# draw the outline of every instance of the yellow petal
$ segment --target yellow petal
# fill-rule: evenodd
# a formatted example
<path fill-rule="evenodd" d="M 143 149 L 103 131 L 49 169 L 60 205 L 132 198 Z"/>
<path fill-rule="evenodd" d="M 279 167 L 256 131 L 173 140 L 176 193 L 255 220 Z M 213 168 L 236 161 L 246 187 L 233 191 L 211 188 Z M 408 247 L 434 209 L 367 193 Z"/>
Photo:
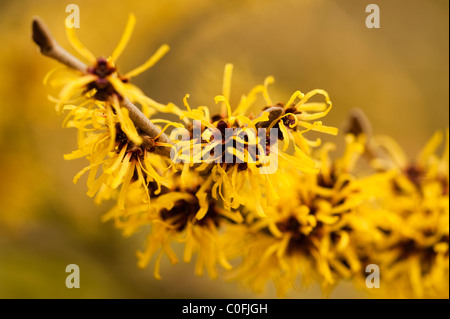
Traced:
<path fill-rule="evenodd" d="M 231 83 L 233 67 L 233 64 L 226 64 L 225 66 L 223 80 L 223 90 L 222 88 L 223 95 L 227 101 L 230 99 Z"/>
<path fill-rule="evenodd" d="M 119 57 L 128 43 L 130 39 L 132 33 L 136 22 L 136 19 L 134 15 L 130 13 L 129 16 L 125 30 L 117 46 L 114 50 L 111 56 L 112 60 L 115 62 Z"/>
<path fill-rule="evenodd" d="M 271 76 L 267 76 L 264 82 L 263 96 L 268 106 L 272 106 L 273 104 L 271 99 L 268 93 L 268 85 L 272 84 L 274 82 L 274 78 Z"/>
<path fill-rule="evenodd" d="M 419 162 L 425 165 L 430 156 L 434 153 L 441 143 L 443 139 L 443 135 L 442 132 L 438 131 L 432 137 L 427 143 L 423 150 L 421 152 L 419 158 Z"/>
<path fill-rule="evenodd" d="M 221 112 L 221 116 L 225 118 L 226 117 L 230 117 L 232 113 L 231 111 L 231 107 L 226 97 L 221 95 L 219 95 L 214 98 L 216 104 L 220 102 L 221 102 L 225 103 L 223 105 L 227 108 L 223 108 Z"/>
<path fill-rule="evenodd" d="M 96 61 L 96 59 L 94 55 L 82 44 L 76 36 L 75 32 L 75 28 L 72 28 L 66 27 L 66 30 L 69 41 L 73 48 L 89 62 L 89 64 L 94 65 Z"/>
<path fill-rule="evenodd" d="M 136 76 L 150 68 L 160 60 L 170 49 L 170 48 L 167 44 L 163 44 L 144 64 L 136 68 L 124 75 L 125 78 L 131 78 Z"/>

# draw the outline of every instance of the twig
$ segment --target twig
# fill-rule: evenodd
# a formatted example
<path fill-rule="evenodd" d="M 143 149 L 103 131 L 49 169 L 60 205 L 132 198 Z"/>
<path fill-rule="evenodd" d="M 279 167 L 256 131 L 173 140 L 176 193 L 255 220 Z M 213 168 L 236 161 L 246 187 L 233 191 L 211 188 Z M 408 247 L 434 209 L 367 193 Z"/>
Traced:
<path fill-rule="evenodd" d="M 82 72 L 83 73 L 87 73 L 87 66 L 60 46 L 54 38 L 47 27 L 39 17 L 34 17 L 32 24 L 32 36 L 33 40 L 40 48 L 42 54 L 56 60 L 61 63 L 71 68 Z M 167 143 L 171 144 L 170 139 L 156 127 L 127 97 L 123 97 L 122 106 L 126 108 L 129 112 L 129 117 L 139 129 L 152 138 L 160 135 L 157 142 Z M 170 148 L 160 146 L 156 148 L 155 153 L 165 156 L 170 156 Z"/>
<path fill-rule="evenodd" d="M 375 159 L 383 157 L 379 149 L 374 147 L 372 126 L 370 121 L 365 113 L 362 109 L 358 108 L 354 108 L 350 110 L 347 121 L 344 125 L 343 131 L 347 134 L 352 134 L 358 136 L 364 134 L 366 138 L 364 154 L 369 160 Z"/>
<path fill-rule="evenodd" d="M 347 121 L 344 125 L 344 132 L 353 134 L 357 136 L 364 133 L 369 140 L 372 136 L 372 129 L 371 124 L 366 114 L 359 108 L 353 108 L 349 113 Z"/>
<path fill-rule="evenodd" d="M 34 41 L 40 48 L 41 53 L 46 56 L 52 58 L 69 67 L 80 71 L 86 74 L 87 68 L 85 64 L 69 53 L 59 45 L 50 32 L 48 28 L 42 21 L 39 17 L 34 17 L 32 24 L 32 37 Z"/>
<path fill-rule="evenodd" d="M 172 144 L 172 143 L 166 134 L 162 133 L 135 105 L 125 96 L 122 102 L 122 106 L 128 109 L 130 118 L 134 123 L 138 127 L 149 136 L 153 138 L 160 135 L 157 141 L 158 142 Z M 158 147 L 157 145 L 155 152 L 157 154 L 170 157 L 171 148 L 167 147 Z"/>

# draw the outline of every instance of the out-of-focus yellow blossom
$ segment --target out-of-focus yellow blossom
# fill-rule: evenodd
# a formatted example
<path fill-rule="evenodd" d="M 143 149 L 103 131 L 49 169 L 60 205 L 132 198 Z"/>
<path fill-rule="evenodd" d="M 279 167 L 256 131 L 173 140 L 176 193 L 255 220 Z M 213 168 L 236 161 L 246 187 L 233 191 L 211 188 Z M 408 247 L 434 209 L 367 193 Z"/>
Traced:
<path fill-rule="evenodd" d="M 356 179 L 352 171 L 356 161 L 364 150 L 364 139 L 357 139 L 352 135 L 348 135 L 346 153 L 332 164 L 327 153 L 334 148 L 333 144 L 327 143 L 321 149 L 321 173 L 317 175 L 303 174 L 293 169 L 285 179 L 286 183 L 279 193 L 280 198 L 277 206 L 266 208 L 266 217 L 247 218 L 248 224 L 230 226 L 224 235 L 230 257 L 241 257 L 241 264 L 229 274 L 231 278 L 237 279 L 258 292 L 262 291 L 270 279 L 274 282 L 279 295 L 283 296 L 300 281 L 302 285 L 307 285 L 313 280 L 318 280 L 324 292 L 328 292 L 341 279 L 349 279 L 361 270 L 361 263 L 358 256 L 355 244 L 352 240 L 352 233 L 359 223 L 353 221 L 353 211 L 365 199 L 361 191 L 365 184 L 367 178 Z M 249 213 L 247 217 L 256 216 Z"/>
<path fill-rule="evenodd" d="M 150 206 L 142 205 L 142 199 L 144 195 L 141 188 L 131 186 L 126 198 L 127 208 L 124 213 L 117 205 L 104 216 L 104 220 L 114 219 L 116 227 L 123 230 L 125 236 L 131 235 L 140 230 L 145 226 L 152 226 L 147 238 L 144 251 L 138 253 L 139 267 L 146 267 L 152 258 L 156 257 L 154 271 L 155 278 L 160 279 L 160 262 L 164 253 L 174 265 L 179 259 L 171 246 L 174 241 L 184 244 L 184 252 L 182 258 L 183 262 L 190 262 L 195 254 L 197 254 L 195 273 L 202 276 L 205 269 L 211 278 L 217 278 L 217 264 L 226 269 L 231 269 L 230 265 L 225 257 L 223 245 L 228 244 L 220 241 L 219 234 L 219 228 L 230 222 L 240 223 L 243 219 L 239 213 L 232 213 L 220 207 L 219 203 L 211 198 L 211 188 L 209 184 L 205 184 L 204 178 L 194 172 L 188 172 L 189 186 L 183 183 L 180 174 L 173 175 L 173 188 L 163 188 L 161 193 L 155 195 Z M 196 218 L 200 210 L 205 210 L 201 221 Z"/>
<path fill-rule="evenodd" d="M 379 233 L 373 233 L 376 240 L 372 248 L 367 246 L 366 251 L 371 262 L 379 265 L 381 275 L 382 295 L 387 297 L 432 298 L 448 296 L 449 288 L 449 194 L 448 190 L 449 180 L 448 168 L 449 164 L 449 140 L 447 131 L 447 137 L 443 152 L 441 156 L 434 154 L 444 138 L 442 132 L 437 132 L 430 140 L 414 161 L 408 160 L 400 147 L 393 139 L 386 137 L 380 137 L 374 138 L 375 144 L 387 150 L 389 157 L 375 160 L 374 164 L 379 170 L 391 171 L 391 177 L 388 183 L 384 185 L 384 192 L 378 196 L 379 207 L 373 211 L 366 210 L 366 220 L 373 223 Z"/>

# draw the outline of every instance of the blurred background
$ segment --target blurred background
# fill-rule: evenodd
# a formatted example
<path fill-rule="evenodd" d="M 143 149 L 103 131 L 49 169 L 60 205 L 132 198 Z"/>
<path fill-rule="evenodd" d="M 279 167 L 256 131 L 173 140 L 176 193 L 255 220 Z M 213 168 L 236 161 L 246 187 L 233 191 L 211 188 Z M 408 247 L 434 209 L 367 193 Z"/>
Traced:
<path fill-rule="evenodd" d="M 154 279 L 152 266 L 143 270 L 136 267 L 135 251 L 142 248 L 144 233 L 126 239 L 109 223 L 101 223 L 100 216 L 109 209 L 108 205 L 97 206 L 86 194 L 85 178 L 74 186 L 72 177 L 88 163 L 84 160 L 64 161 L 63 155 L 76 149 L 76 130 L 61 128 L 63 117 L 57 115 L 47 96 L 52 91 L 41 83 L 46 73 L 59 64 L 41 55 L 31 39 L 31 19 L 38 14 L 48 25 L 59 43 L 73 53 L 64 34 L 65 7 L 72 3 L 79 5 L 81 21 L 78 37 L 96 55 L 109 56 L 119 40 L 130 12 L 137 16 L 137 24 L 131 41 L 119 60 L 119 68 L 125 72 L 144 62 L 162 43 L 168 43 L 172 50 L 157 65 L 133 80 L 147 95 L 162 103 L 172 102 L 181 106 L 183 96 L 189 92 L 191 105 L 214 105 L 213 96 L 220 94 L 224 64 L 231 61 L 235 65 L 231 96 L 234 104 L 255 85 L 261 83 L 267 75 L 273 75 L 277 81 L 269 89 L 274 102 L 286 102 L 295 90 L 307 91 L 318 87 L 329 91 L 334 107 L 323 123 L 340 127 L 352 107 L 361 107 L 371 120 L 375 134 L 387 134 L 395 138 L 410 156 L 414 156 L 436 130 L 448 127 L 449 103 L 449 4 L 447 0 L 419 1 L 294 0 L 272 1 L 175 0 L 129 1 L 1 1 L 0 5 L 0 149 L 0 298 L 272 298 L 277 296 L 271 286 L 264 295 L 255 295 L 237 285 L 194 275 L 193 264 L 171 265 L 163 258 L 161 282 Z M 381 11 L 381 29 L 369 29 L 365 27 L 366 5 L 376 3 Z M 72 263 L 80 265 L 81 289 L 67 289 L 65 267 Z M 330 298 L 365 298 L 365 294 L 344 283 L 331 294 Z M 321 298 L 318 286 L 290 295 L 295 298 Z M 339 142 L 342 137 L 329 137 L 331 141 Z"/>

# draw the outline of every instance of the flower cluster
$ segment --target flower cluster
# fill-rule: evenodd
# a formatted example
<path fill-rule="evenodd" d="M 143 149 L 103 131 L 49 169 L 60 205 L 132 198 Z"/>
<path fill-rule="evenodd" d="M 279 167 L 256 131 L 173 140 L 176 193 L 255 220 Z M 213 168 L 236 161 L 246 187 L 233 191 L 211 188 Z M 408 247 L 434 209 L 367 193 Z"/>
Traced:
<path fill-rule="evenodd" d="M 66 159 L 86 158 L 90 163 L 74 177 L 75 184 L 86 171 L 88 194 L 98 203 L 113 199 L 116 205 L 103 216 L 104 221 L 111 220 L 127 237 L 141 231 L 148 231 L 144 247 L 137 254 L 139 267 L 145 267 L 154 259 L 154 276 L 161 279 L 160 261 L 165 255 L 172 263 L 195 260 L 197 276 L 207 272 L 211 278 L 220 276 L 242 282 L 256 291 L 263 291 L 268 281 L 273 281 L 281 297 L 297 286 L 317 281 L 326 294 L 341 280 L 354 280 L 357 286 L 364 286 L 367 264 L 380 266 L 385 293 L 393 296 L 448 297 L 448 239 L 449 227 L 448 182 L 448 137 L 442 157 L 434 155 L 442 139 L 441 132 L 435 135 L 415 161 L 408 161 L 394 141 L 385 137 L 372 137 L 357 120 L 345 134 L 346 147 L 341 157 L 331 158 L 334 144 L 306 138 L 309 130 L 337 136 L 338 129 L 323 124 L 321 120 L 330 112 L 332 105 L 328 92 L 318 89 L 305 93 L 297 91 L 283 103 L 274 103 L 269 93 L 269 86 L 275 79 L 268 77 L 240 99 L 234 108 L 230 104 L 232 64 L 225 65 L 222 92 L 213 99 L 221 106 L 219 114 L 211 114 L 212 107 L 202 106 L 194 108 L 189 105 L 187 93 L 183 101 L 184 107 L 156 102 L 129 81 L 153 65 L 170 49 L 164 44 L 141 66 L 122 76 L 116 63 L 129 40 L 135 23 L 134 15 L 130 15 L 124 34 L 110 57 L 95 58 L 77 38 L 73 29 L 67 29 L 68 38 L 76 51 L 87 61 L 88 66 L 71 56 L 60 58 L 61 51 L 43 44 L 56 45 L 38 22 L 34 22 L 34 38 L 44 53 L 67 65 L 50 72 L 43 82 L 60 88 L 59 97 L 51 97 L 58 111 L 67 112 L 63 126 L 77 129 L 78 149 L 67 155 Z M 165 113 L 179 116 L 177 122 L 155 117 Z M 182 257 L 175 252 L 174 243 L 182 243 Z M 184 130 L 186 139 L 178 140 L 177 129 Z"/>

